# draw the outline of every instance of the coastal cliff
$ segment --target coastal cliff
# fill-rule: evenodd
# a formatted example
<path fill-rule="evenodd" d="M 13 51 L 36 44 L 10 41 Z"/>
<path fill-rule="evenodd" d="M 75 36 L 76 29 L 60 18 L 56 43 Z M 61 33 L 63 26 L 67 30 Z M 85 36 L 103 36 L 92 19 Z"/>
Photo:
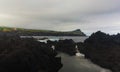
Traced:
<path fill-rule="evenodd" d="M 79 29 L 78 29 L 71 31 L 57 31 L 47 30 L 33 29 L 29 29 L 19 28 L 5 27 L 0 27 L 0 35 L 2 32 L 6 32 L 11 34 L 12 33 L 18 34 L 24 36 L 86 36 L 85 33 L 84 33 Z"/>

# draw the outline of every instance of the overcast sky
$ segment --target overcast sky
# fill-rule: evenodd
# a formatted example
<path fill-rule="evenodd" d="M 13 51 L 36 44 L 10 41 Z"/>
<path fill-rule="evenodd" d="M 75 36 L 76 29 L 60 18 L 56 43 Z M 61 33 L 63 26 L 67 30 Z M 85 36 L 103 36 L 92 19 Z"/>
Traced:
<path fill-rule="evenodd" d="M 25 28 L 40 29 L 44 29 L 62 31 L 67 31 L 76 29 L 80 29 L 84 32 L 89 35 L 93 32 L 100 30 L 106 32 L 106 33 L 115 34 L 119 32 L 120 32 L 120 0 L 0 0 L 0 26 L 4 26 L 19 27 Z"/>

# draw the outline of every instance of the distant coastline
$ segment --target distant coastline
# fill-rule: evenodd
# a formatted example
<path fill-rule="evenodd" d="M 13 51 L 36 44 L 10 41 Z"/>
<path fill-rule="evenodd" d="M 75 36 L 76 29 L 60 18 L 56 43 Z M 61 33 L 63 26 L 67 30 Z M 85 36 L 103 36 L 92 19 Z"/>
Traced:
<path fill-rule="evenodd" d="M 63 32 L 59 31 L 45 30 L 31 29 L 18 28 L 10 27 L 0 27 L 0 31 L 1 33 L 4 32 L 10 33 L 14 34 L 14 33 L 19 35 L 22 36 L 86 36 L 86 34 L 79 29 L 75 29 L 77 30 Z"/>

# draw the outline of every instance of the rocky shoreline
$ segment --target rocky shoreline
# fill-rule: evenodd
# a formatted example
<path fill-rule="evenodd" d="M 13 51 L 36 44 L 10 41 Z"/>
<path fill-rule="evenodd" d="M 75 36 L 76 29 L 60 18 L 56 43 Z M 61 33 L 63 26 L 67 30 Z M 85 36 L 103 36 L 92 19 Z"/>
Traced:
<path fill-rule="evenodd" d="M 106 68 L 112 70 L 112 72 L 119 72 L 120 62 L 120 53 L 119 55 L 120 49 L 120 34 L 114 35 L 109 35 L 99 31 L 95 33 L 94 33 L 87 39 L 83 42 L 79 42 L 77 43 L 70 39 L 55 41 L 47 41 L 47 43 L 41 42 L 36 41 L 36 39 L 30 38 L 26 38 L 22 39 L 19 35 L 10 34 L 12 35 L 6 34 L 0 35 L 0 59 L 0 67 L 1 67 L 0 71 L 3 72 L 7 72 L 10 70 L 14 72 L 35 72 L 58 72 L 62 66 L 61 59 L 60 57 L 56 57 L 58 53 L 57 52 L 57 51 L 65 53 L 72 57 L 73 56 L 75 56 L 76 52 L 77 52 L 75 47 L 76 47 L 77 44 L 78 51 L 79 51 L 84 54 L 85 54 L 85 58 L 89 59 L 94 63 L 104 68 Z M 53 44 L 55 46 L 54 49 L 52 48 Z M 23 66 L 24 65 L 26 66 Z M 18 70 L 15 70 L 16 69 Z M 19 70 L 21 71 L 18 71 Z"/>

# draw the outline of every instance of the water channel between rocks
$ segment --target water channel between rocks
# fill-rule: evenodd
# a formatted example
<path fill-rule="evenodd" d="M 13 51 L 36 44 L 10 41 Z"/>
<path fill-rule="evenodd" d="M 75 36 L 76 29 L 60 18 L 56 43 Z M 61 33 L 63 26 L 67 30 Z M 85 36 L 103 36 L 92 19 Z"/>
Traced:
<path fill-rule="evenodd" d="M 90 60 L 83 58 L 75 56 L 70 56 L 63 53 L 59 53 L 58 57 L 59 56 L 63 57 L 62 58 L 63 67 L 58 71 L 61 72 L 112 72 L 110 70 L 106 69 L 103 68 L 91 62 Z"/>

